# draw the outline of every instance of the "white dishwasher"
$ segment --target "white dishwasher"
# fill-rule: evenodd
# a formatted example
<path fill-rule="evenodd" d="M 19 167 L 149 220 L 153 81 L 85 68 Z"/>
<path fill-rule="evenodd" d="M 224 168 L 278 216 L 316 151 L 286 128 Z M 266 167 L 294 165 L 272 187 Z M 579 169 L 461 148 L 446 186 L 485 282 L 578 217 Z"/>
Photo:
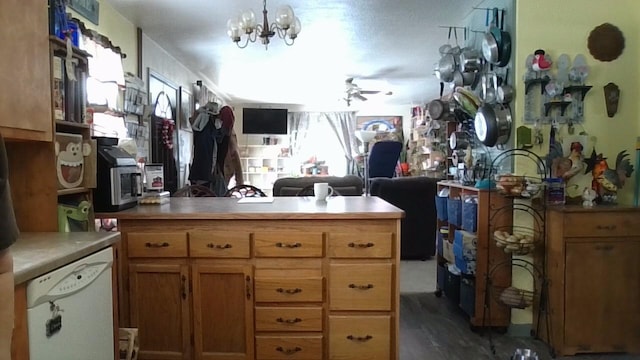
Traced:
<path fill-rule="evenodd" d="M 114 360 L 114 329 L 113 325 L 112 272 L 113 257 L 111 248 L 107 248 L 30 281 L 27 286 L 27 308 L 30 360 Z"/>

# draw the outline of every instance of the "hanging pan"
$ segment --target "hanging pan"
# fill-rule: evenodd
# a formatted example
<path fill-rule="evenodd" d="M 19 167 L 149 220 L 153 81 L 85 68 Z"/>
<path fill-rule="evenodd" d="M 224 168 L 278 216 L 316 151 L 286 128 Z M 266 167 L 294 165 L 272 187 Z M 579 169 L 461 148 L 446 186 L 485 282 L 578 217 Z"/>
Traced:
<path fill-rule="evenodd" d="M 509 63 L 511 55 L 512 46 L 510 33 L 504 30 L 504 18 L 505 12 L 503 9 L 501 12 L 500 30 L 499 51 L 499 59 L 496 65 L 499 67 L 505 67 Z"/>
<path fill-rule="evenodd" d="M 484 35 L 482 42 L 482 52 L 483 56 L 488 63 L 493 64 L 497 64 L 500 59 L 500 50 L 501 32 L 497 25 L 498 19 L 498 14 L 499 10 L 495 7 L 493 10 L 493 21 L 489 25 L 489 29 Z M 487 23 L 490 14 L 489 10 L 487 10 Z"/>

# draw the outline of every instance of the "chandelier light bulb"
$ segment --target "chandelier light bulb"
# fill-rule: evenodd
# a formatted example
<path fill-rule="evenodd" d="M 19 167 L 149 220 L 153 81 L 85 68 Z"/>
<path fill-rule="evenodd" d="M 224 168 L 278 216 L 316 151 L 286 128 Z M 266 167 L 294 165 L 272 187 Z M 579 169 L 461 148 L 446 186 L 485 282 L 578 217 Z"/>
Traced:
<path fill-rule="evenodd" d="M 295 17 L 293 22 L 287 31 L 287 35 L 292 39 L 295 39 L 300 32 L 301 28 L 301 23 L 298 17 Z"/>
<path fill-rule="evenodd" d="M 280 7 L 276 10 L 275 21 L 278 27 L 282 29 L 287 30 L 291 26 L 294 21 L 295 17 L 293 10 L 289 5 L 285 5 Z"/>
<path fill-rule="evenodd" d="M 232 18 L 228 20 L 227 25 L 227 33 L 230 38 L 235 41 L 239 40 L 240 39 L 241 31 L 240 24 L 238 18 Z"/>
<path fill-rule="evenodd" d="M 250 33 L 256 26 L 256 20 L 255 13 L 250 9 L 243 11 L 240 17 L 240 26 L 245 33 Z"/>

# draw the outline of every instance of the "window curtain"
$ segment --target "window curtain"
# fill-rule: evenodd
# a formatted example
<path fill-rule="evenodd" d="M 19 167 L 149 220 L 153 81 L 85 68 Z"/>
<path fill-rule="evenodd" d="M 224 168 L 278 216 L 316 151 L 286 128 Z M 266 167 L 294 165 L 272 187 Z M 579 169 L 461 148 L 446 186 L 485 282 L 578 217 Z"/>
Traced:
<path fill-rule="evenodd" d="M 337 136 L 344 153 L 346 160 L 346 175 L 353 175 L 357 173 L 357 165 L 354 156 L 354 150 L 357 146 L 354 136 L 356 127 L 356 121 L 355 112 L 334 112 L 330 113 L 322 113 L 322 117 L 326 119 Z"/>
<path fill-rule="evenodd" d="M 311 114 L 307 112 L 288 112 L 288 126 L 289 140 L 291 155 L 293 158 L 297 158 L 307 136 L 309 127 L 311 122 Z M 298 159 L 298 163 L 302 161 L 302 159 Z"/>

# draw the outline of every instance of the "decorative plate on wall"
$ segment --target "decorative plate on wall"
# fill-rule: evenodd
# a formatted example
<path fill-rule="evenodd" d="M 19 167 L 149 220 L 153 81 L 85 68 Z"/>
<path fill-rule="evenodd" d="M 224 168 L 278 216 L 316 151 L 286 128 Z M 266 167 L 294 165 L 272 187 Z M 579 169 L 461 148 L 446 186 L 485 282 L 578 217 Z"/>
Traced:
<path fill-rule="evenodd" d="M 625 46 L 625 40 L 621 31 L 615 26 L 609 23 L 603 23 L 592 30 L 589 35 L 588 40 L 588 47 L 591 54 L 595 59 L 606 62 L 613 61 L 621 55 Z"/>

